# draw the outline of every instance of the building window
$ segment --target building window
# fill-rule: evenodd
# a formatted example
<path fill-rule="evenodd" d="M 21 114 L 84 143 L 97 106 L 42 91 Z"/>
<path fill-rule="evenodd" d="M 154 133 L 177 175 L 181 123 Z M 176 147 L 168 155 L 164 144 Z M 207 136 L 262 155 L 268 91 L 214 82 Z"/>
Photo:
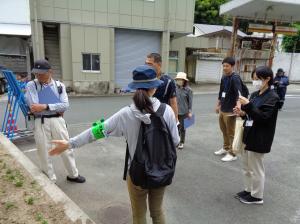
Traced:
<path fill-rule="evenodd" d="M 89 71 L 100 72 L 100 54 L 83 53 L 82 52 L 83 69 L 83 71 Z"/>
<path fill-rule="evenodd" d="M 176 74 L 178 71 L 178 51 L 169 51 L 169 73 L 174 74 Z"/>

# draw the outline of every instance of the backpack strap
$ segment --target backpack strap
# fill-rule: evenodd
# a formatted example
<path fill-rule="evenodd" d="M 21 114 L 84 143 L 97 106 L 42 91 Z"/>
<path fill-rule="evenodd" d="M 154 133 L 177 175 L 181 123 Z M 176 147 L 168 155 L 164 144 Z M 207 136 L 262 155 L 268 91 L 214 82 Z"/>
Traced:
<path fill-rule="evenodd" d="M 41 91 L 43 87 L 41 83 L 39 82 L 37 83 L 35 79 L 33 81 L 35 85 L 36 90 L 37 92 Z M 38 83 L 40 86 L 40 90 L 38 90 Z"/>
<path fill-rule="evenodd" d="M 161 103 L 158 109 L 155 113 L 156 115 L 162 117 L 164 114 L 166 108 L 166 104 L 165 103 Z"/>
<path fill-rule="evenodd" d="M 128 167 L 129 153 L 129 147 L 127 142 L 126 146 L 127 144 L 126 149 L 125 161 L 124 168 L 123 179 L 125 182 L 127 175 Z"/>
<path fill-rule="evenodd" d="M 169 85 L 170 85 L 171 81 L 171 80 L 172 79 L 168 79 L 168 80 L 165 90 L 163 97 L 164 99 L 167 94 Z"/>
<path fill-rule="evenodd" d="M 36 90 L 37 92 L 37 87 L 38 89 L 36 81 L 34 79 L 33 81 L 35 85 Z"/>
<path fill-rule="evenodd" d="M 59 81 L 60 80 L 54 80 L 57 90 L 60 96 L 62 93 L 62 86 Z M 57 85 L 57 82 L 59 82 L 59 85 Z"/>

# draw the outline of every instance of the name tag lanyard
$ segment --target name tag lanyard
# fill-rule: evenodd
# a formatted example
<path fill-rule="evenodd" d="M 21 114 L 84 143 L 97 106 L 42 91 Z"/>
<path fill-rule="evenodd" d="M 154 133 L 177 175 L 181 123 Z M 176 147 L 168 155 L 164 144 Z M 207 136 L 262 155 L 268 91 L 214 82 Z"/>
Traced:
<path fill-rule="evenodd" d="M 252 103 L 257 107 L 261 104 L 263 99 L 261 97 L 257 96 L 254 97 L 254 98 L 249 101 Z M 248 127 L 254 126 L 253 125 L 253 120 L 247 113 L 246 115 L 247 119 L 246 120 L 245 126 Z"/>
<path fill-rule="evenodd" d="M 222 93 L 222 98 L 225 98 L 227 93 L 228 93 L 228 92 L 230 85 L 231 78 L 226 78 L 228 77 L 224 78 L 224 89 Z"/>

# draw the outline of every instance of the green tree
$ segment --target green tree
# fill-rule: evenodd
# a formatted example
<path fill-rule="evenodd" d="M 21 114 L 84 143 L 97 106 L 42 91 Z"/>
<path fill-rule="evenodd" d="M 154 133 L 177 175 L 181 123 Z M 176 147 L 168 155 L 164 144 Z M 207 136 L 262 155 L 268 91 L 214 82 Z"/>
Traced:
<path fill-rule="evenodd" d="M 294 36 L 285 36 L 283 37 L 282 46 L 285 52 L 293 52 L 300 53 L 300 24 L 295 24 L 294 27 L 296 27 L 298 30 L 298 34 Z"/>
<path fill-rule="evenodd" d="M 222 25 L 232 25 L 230 20 L 224 16 L 219 16 L 219 11 L 220 5 L 221 5 L 229 1 L 230 0 L 196 0 L 195 9 L 195 23 L 211 24 Z"/>

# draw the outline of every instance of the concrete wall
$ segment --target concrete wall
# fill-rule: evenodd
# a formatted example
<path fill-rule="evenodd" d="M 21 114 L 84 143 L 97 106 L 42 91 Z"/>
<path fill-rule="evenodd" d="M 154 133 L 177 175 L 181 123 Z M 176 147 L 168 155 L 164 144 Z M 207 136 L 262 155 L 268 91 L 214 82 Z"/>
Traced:
<path fill-rule="evenodd" d="M 195 0 L 156 0 L 154 1 L 138 0 L 31 0 L 31 12 L 33 12 L 33 8 L 36 1 L 37 7 L 37 20 L 65 23 L 80 24 L 103 26 L 108 26 L 122 28 L 147 29 L 161 31 L 165 30 L 169 27 L 171 32 L 178 32 L 187 33 L 192 31 L 194 15 L 194 10 Z M 34 13 L 31 13 L 31 17 L 34 20 Z"/>
<path fill-rule="evenodd" d="M 195 0 L 156 0 L 152 2 L 144 0 L 31 0 L 30 5 L 33 47 L 35 59 L 44 58 L 43 23 L 59 23 L 59 34 L 62 75 L 63 80 L 67 86 L 72 86 L 75 91 L 82 93 L 105 93 L 114 91 L 114 64 L 115 60 L 114 53 L 114 32 L 115 28 L 137 29 L 142 30 L 161 31 L 162 35 L 161 41 L 161 52 L 163 60 L 162 71 L 168 71 L 168 59 L 170 47 L 170 33 L 188 33 L 192 32 L 194 16 L 194 10 Z M 100 72 L 82 72 L 82 53 L 100 53 Z M 184 68 L 184 58 L 180 66 Z"/>
<path fill-rule="evenodd" d="M 72 64 L 72 55 L 71 36 L 71 26 L 68 24 L 60 24 L 59 30 L 60 34 L 59 45 L 60 43 L 61 66 L 62 78 L 67 86 L 72 86 L 73 75 Z"/>
<path fill-rule="evenodd" d="M 31 26 L 32 34 L 31 39 L 32 37 L 32 43 L 34 58 L 35 60 L 40 59 L 45 57 L 44 46 L 43 28 L 42 22 L 40 22 L 32 21 Z"/>
<path fill-rule="evenodd" d="M 71 61 L 73 73 L 73 86 L 76 92 L 87 93 L 91 91 L 94 93 L 102 94 L 108 92 L 109 83 L 113 81 L 114 77 L 110 75 L 115 73 L 112 69 L 111 62 L 114 53 L 113 49 L 114 43 L 114 29 L 110 28 L 91 27 L 87 26 L 75 25 L 71 25 L 71 50 L 72 48 L 71 57 Z M 100 53 L 100 72 L 89 72 L 83 71 L 82 66 L 82 52 L 91 53 Z"/>
<path fill-rule="evenodd" d="M 171 40 L 170 45 L 170 50 L 173 51 L 178 51 L 178 71 L 186 71 L 185 65 L 186 57 L 186 48 L 193 48 L 197 49 L 202 48 L 207 48 L 209 45 L 209 39 L 204 37 L 194 37 L 185 36 Z"/>
<path fill-rule="evenodd" d="M 209 38 L 208 48 L 212 48 L 225 49 L 227 50 L 230 49 L 231 45 L 231 37 L 229 36 L 213 36 Z"/>
<path fill-rule="evenodd" d="M 288 75 L 291 82 L 295 81 L 299 82 L 300 80 L 300 65 L 299 67 L 300 61 L 300 53 L 294 53 L 296 54 L 280 52 L 276 52 L 275 55 L 272 68 L 274 73 L 275 74 L 278 68 L 283 68 L 283 69 L 286 73 L 286 75 Z"/>

